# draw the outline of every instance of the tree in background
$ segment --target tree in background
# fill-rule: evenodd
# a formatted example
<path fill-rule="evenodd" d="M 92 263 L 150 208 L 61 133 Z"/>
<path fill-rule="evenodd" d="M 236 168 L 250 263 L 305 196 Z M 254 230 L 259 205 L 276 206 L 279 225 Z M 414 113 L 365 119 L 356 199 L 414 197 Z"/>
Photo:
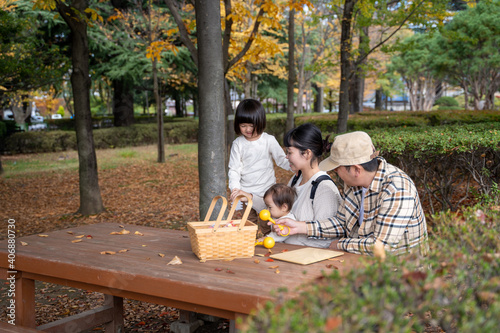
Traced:
<path fill-rule="evenodd" d="M 87 26 L 90 19 L 98 19 L 96 12 L 88 7 L 88 2 L 84 0 L 74 0 L 70 2 L 64 2 L 57 0 L 53 2 L 45 2 L 41 0 L 35 3 L 36 8 L 47 10 L 57 10 L 71 31 L 71 53 L 72 65 L 71 80 L 73 91 L 75 110 L 75 123 L 79 161 L 80 206 L 78 212 L 84 215 L 98 214 L 104 210 L 98 180 L 98 169 L 93 137 L 90 107 L 90 96 L 89 53 L 88 45 Z"/>
<path fill-rule="evenodd" d="M 28 1 L 2 2 L 0 9 L 0 100 L 3 107 L 9 108 L 13 111 L 17 124 L 24 124 L 31 114 L 35 92 L 43 87 L 50 87 L 58 84 L 69 68 L 66 51 L 64 45 L 60 43 L 61 37 L 55 36 L 54 32 L 63 21 L 58 22 L 42 11 L 32 9 L 32 3 Z"/>
<path fill-rule="evenodd" d="M 436 47 L 433 51 L 441 69 L 447 73 L 447 78 L 450 84 L 459 86 L 464 90 L 465 98 L 465 108 L 468 108 L 469 93 L 473 97 L 473 109 L 494 109 L 495 92 L 500 89 L 500 2 L 485 1 L 478 4 L 456 14 L 453 18 L 444 28 L 441 34 L 436 36 L 437 40 Z"/>
<path fill-rule="evenodd" d="M 438 47 L 436 39 L 427 34 L 416 34 L 400 43 L 398 47 L 401 52 L 397 55 L 392 57 L 390 66 L 388 66 L 388 70 L 398 72 L 404 80 L 409 92 L 410 106 L 411 110 L 427 111 L 431 110 L 436 98 L 436 89 L 442 81 L 443 73 L 439 71 L 436 65 L 436 59 L 434 55 L 434 50 Z"/>

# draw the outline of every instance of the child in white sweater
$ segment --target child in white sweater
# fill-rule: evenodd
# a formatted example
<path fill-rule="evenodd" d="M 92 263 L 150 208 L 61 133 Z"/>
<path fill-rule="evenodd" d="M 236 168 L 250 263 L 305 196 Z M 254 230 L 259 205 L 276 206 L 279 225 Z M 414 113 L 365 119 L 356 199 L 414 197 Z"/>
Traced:
<path fill-rule="evenodd" d="M 228 179 L 229 177 L 230 200 L 233 201 L 239 194 L 248 194 L 262 197 L 265 191 L 272 185 L 276 183 L 273 160 L 280 167 L 286 170 L 291 170 L 283 149 L 279 144 L 275 137 L 264 132 L 266 125 L 266 117 L 265 110 L 259 101 L 252 99 L 245 99 L 239 103 L 235 113 L 234 129 L 238 137 L 233 141 L 230 155 Z M 267 233 L 271 230 L 269 226 L 258 219 L 257 212 L 265 208 L 254 202 L 254 206 L 248 219 L 253 222 L 259 224 L 262 233 Z"/>

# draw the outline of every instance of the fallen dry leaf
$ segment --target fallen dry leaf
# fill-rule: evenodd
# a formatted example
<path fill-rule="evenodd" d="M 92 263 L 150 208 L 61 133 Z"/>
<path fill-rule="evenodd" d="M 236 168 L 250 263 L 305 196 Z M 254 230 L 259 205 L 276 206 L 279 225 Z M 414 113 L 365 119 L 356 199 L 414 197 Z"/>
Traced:
<path fill-rule="evenodd" d="M 279 269 L 276 269 L 275 273 L 277 274 L 281 274 L 280 273 Z"/>
<path fill-rule="evenodd" d="M 114 251 L 104 251 L 100 252 L 100 254 L 104 254 L 113 255 L 117 253 Z"/>
<path fill-rule="evenodd" d="M 255 258 L 254 263 L 259 264 L 260 262 L 260 260 L 256 259 Z"/>
<path fill-rule="evenodd" d="M 77 243 L 82 241 L 82 239 L 78 239 L 70 241 L 73 243 Z"/>
<path fill-rule="evenodd" d="M 48 237 L 48 235 L 44 234 L 40 234 L 37 236 L 42 237 Z"/>
<path fill-rule="evenodd" d="M 236 273 L 232 271 L 228 269 L 227 268 L 226 273 L 230 274 L 234 274 Z"/>
<path fill-rule="evenodd" d="M 75 233 L 72 231 L 67 231 L 67 233 L 72 235 Z"/>
<path fill-rule="evenodd" d="M 221 271 L 224 269 L 220 268 L 216 268 L 213 270 L 217 271 Z"/>
<path fill-rule="evenodd" d="M 90 235 L 87 235 L 86 237 L 87 239 L 91 239 L 94 238 Z"/>
<path fill-rule="evenodd" d="M 26 242 L 22 241 L 20 242 L 22 246 L 26 246 L 29 244 Z"/>
<path fill-rule="evenodd" d="M 147 245 L 140 245 L 143 247 L 147 247 Z"/>
<path fill-rule="evenodd" d="M 274 262 L 274 260 L 270 258 L 269 258 L 265 261 L 268 262 Z"/>
<path fill-rule="evenodd" d="M 165 258 L 165 255 L 161 253 L 158 253 L 159 256 L 163 258 L 164 256 Z"/>
<path fill-rule="evenodd" d="M 144 234 L 138 231 L 135 231 L 134 235 L 135 233 L 135 235 L 144 236 Z"/>
<path fill-rule="evenodd" d="M 86 235 L 78 235 L 80 236 L 75 236 L 75 238 L 82 238 Z"/>
<path fill-rule="evenodd" d="M 274 265 L 276 266 L 270 266 L 267 268 L 271 269 L 274 269 L 279 267 L 279 265 Z"/>
<path fill-rule="evenodd" d="M 181 259 L 177 256 L 176 256 L 166 265 L 177 265 L 182 264 L 182 263 Z"/>
<path fill-rule="evenodd" d="M 109 234 L 114 235 L 123 235 L 128 234 L 131 232 L 125 229 L 124 229 L 119 232 L 112 232 Z"/>
<path fill-rule="evenodd" d="M 123 249 L 118 251 L 120 253 L 124 253 L 130 250 L 127 249 Z"/>

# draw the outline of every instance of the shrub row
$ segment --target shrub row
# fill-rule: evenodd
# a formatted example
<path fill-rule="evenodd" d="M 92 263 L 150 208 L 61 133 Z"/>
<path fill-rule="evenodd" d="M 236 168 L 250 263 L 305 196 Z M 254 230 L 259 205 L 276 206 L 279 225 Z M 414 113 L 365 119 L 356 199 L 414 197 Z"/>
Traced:
<path fill-rule="evenodd" d="M 335 270 L 331 273 L 325 273 L 324 278 L 304 287 L 298 297 L 288 300 L 277 292 L 277 302 L 269 302 L 243 325 L 242 332 L 453 332 L 497 332 L 500 315 L 500 236 L 500 211 L 496 210 L 482 210 L 476 207 L 467 209 L 461 216 L 450 212 L 434 215 L 429 231 L 430 254 L 426 257 L 408 254 L 398 257 L 388 256 L 384 262 L 370 256 L 365 259 L 365 265 L 342 276 Z"/>
<path fill-rule="evenodd" d="M 402 128 L 380 129 L 368 131 L 372 136 L 375 146 L 380 149 L 381 155 L 391 163 L 406 171 L 415 182 L 418 188 L 424 189 L 426 198 L 430 202 L 431 212 L 448 209 L 456 210 L 464 200 L 473 195 L 478 194 L 483 197 L 488 196 L 496 184 L 500 184 L 500 122 L 463 125 L 457 124 L 453 125 L 419 128 Z"/>
<path fill-rule="evenodd" d="M 77 149 L 76 133 L 72 131 L 67 131 L 58 130 L 54 131 L 34 132 L 26 132 L 16 133 L 6 138 L 4 150 L 8 154 L 35 153 L 61 151 L 73 149 Z M 139 124 L 128 127 L 114 127 L 96 130 L 93 131 L 95 149 L 100 149 L 120 147 L 137 146 L 157 143 L 158 132 L 155 124 Z M 164 123 L 165 143 L 183 143 L 196 142 L 198 129 L 197 121 L 192 120 L 173 123 Z"/>

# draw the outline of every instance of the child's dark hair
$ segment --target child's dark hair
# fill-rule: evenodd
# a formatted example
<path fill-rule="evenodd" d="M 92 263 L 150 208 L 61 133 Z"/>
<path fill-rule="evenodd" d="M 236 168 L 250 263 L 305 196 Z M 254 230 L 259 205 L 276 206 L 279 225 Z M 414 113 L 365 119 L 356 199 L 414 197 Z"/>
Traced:
<path fill-rule="evenodd" d="M 271 195 L 273 201 L 278 208 L 282 208 L 285 203 L 290 211 L 292 207 L 296 196 L 296 192 L 295 188 L 282 184 L 278 183 L 271 186 L 265 193 L 263 197 L 264 198 Z"/>
<path fill-rule="evenodd" d="M 310 163 L 312 163 L 315 159 L 319 160 L 325 152 L 329 152 L 329 148 L 332 144 L 327 144 L 328 138 L 324 141 L 320 130 L 317 126 L 311 123 L 305 123 L 287 132 L 284 138 L 284 146 L 288 148 L 289 147 L 294 147 L 298 149 L 303 153 L 308 149 L 312 152 L 314 156 Z"/>
<path fill-rule="evenodd" d="M 263 133 L 265 129 L 266 125 L 266 117 L 265 110 L 261 103 L 254 99 L 246 99 L 241 101 L 236 109 L 234 123 L 234 130 L 237 135 L 241 135 L 240 124 L 249 123 L 254 125 L 254 133 L 259 135 Z"/>

